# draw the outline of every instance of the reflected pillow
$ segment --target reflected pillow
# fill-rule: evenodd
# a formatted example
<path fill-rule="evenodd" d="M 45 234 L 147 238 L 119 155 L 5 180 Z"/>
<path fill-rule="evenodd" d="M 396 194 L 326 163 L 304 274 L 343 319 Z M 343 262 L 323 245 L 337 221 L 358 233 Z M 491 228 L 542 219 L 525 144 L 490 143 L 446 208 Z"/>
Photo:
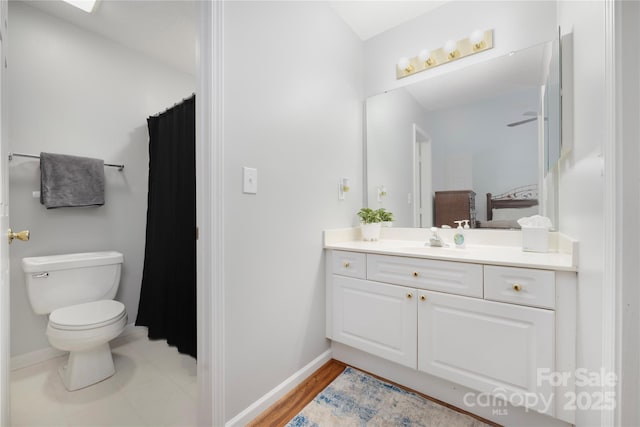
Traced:
<path fill-rule="evenodd" d="M 516 220 L 523 217 L 527 217 L 538 214 L 539 212 L 538 206 L 531 206 L 533 207 L 519 208 L 514 208 L 492 209 L 492 220 Z"/>
<path fill-rule="evenodd" d="M 521 229 L 520 225 L 518 224 L 516 220 L 493 220 L 489 221 L 476 221 L 476 228 L 483 228 L 504 229 Z"/>

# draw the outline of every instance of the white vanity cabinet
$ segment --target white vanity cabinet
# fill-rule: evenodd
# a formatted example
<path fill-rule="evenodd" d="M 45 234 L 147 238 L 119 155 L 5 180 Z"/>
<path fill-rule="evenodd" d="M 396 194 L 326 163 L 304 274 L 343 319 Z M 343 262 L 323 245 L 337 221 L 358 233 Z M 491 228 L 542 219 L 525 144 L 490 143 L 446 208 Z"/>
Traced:
<path fill-rule="evenodd" d="M 438 260 L 413 257 L 331 250 L 327 254 L 327 336 L 335 341 L 419 371 L 463 385 L 475 391 L 499 396 L 518 406 L 524 406 L 573 423 L 573 414 L 563 410 L 561 396 L 572 389 L 572 384 L 565 384 L 558 388 L 539 378 L 539 369 L 550 372 L 575 370 L 575 273 L 546 270 Z M 558 286 L 556 276 L 561 278 L 562 286 Z"/>

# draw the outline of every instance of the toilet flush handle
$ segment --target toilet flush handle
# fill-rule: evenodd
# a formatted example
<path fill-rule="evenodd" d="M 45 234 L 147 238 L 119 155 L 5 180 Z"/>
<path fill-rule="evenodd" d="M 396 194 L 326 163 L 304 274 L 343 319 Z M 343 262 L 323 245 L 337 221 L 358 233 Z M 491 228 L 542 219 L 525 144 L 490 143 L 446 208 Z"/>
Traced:
<path fill-rule="evenodd" d="M 49 274 L 48 272 L 41 272 L 43 273 L 38 273 L 32 274 L 32 277 L 35 278 L 46 278 L 50 275 Z"/>

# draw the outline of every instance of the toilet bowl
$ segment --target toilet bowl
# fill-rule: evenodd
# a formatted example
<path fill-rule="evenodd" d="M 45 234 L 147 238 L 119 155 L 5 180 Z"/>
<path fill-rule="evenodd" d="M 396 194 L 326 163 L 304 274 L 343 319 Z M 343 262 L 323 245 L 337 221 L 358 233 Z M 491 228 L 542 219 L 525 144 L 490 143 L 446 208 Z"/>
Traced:
<path fill-rule="evenodd" d="M 53 311 L 50 315 L 46 333 L 50 343 L 55 348 L 70 352 L 67 363 L 59 368 L 59 372 L 65 386 L 70 391 L 81 389 L 112 376 L 115 372 L 110 348 L 107 342 L 120 335 L 126 325 L 127 317 L 123 303 L 112 300 L 100 300 L 92 302 L 61 308 Z"/>
<path fill-rule="evenodd" d="M 115 370 L 109 345 L 109 341 L 120 335 L 127 323 L 126 307 L 120 302 L 113 300 L 118 287 L 123 256 L 116 252 L 95 252 L 93 253 L 60 255 L 45 257 L 23 258 L 23 266 L 30 301 L 35 312 L 39 314 L 50 313 L 46 333 L 51 345 L 55 348 L 69 352 L 69 357 L 65 365 L 59 368 L 60 376 L 67 390 L 72 391 L 87 387 L 113 375 Z"/>

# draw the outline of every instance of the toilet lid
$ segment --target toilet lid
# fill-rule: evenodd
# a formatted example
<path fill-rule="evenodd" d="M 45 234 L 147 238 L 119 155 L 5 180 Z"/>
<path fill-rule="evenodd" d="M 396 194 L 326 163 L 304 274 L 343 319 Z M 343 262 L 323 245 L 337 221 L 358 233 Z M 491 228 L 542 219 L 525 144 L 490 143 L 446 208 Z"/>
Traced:
<path fill-rule="evenodd" d="M 51 326 L 62 329 L 90 329 L 102 326 L 116 322 L 126 315 L 124 304 L 113 300 L 100 300 L 61 308 L 53 311 L 49 317 L 49 322 Z"/>

